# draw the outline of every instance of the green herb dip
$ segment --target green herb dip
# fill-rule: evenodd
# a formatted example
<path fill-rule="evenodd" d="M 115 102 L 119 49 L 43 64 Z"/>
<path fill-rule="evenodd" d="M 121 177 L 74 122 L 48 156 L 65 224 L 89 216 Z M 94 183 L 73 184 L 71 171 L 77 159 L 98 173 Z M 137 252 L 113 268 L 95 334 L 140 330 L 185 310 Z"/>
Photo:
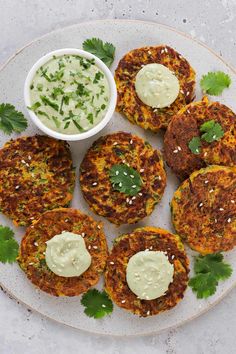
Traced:
<path fill-rule="evenodd" d="M 53 130 L 65 134 L 77 134 L 89 130 L 100 122 L 103 118 L 107 110 L 110 97 L 109 83 L 104 73 L 95 65 L 95 61 L 87 59 L 78 55 L 64 55 L 62 56 L 54 57 L 49 61 L 38 69 L 32 81 L 30 88 L 30 95 L 32 104 L 29 108 L 34 111 L 43 124 Z"/>

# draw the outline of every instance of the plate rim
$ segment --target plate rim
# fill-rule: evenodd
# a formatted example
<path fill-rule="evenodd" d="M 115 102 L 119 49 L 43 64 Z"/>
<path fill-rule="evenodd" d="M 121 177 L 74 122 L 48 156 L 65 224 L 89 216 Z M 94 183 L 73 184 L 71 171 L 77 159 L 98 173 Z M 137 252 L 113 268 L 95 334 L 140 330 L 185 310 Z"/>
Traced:
<path fill-rule="evenodd" d="M 55 29 L 35 38 L 31 41 L 27 43 L 23 46 L 19 48 L 0 65 L 0 72 L 25 49 L 29 47 L 38 41 L 42 40 L 46 37 L 62 31 L 68 29 L 80 26 L 99 23 L 106 22 L 112 22 L 139 23 L 162 27 L 163 28 L 176 33 L 200 45 L 209 51 L 228 67 L 228 69 L 236 75 L 236 69 L 231 63 L 229 64 L 226 60 L 207 45 L 201 41 L 193 37 L 189 34 L 174 27 L 159 22 L 131 19 L 96 19 L 98 20 L 93 20 L 76 23 L 71 25 L 65 26 Z M 36 309 L 32 307 L 16 296 L 6 287 L 0 282 L 0 286 L 5 293 L 24 306 L 39 315 L 53 322 L 61 324 L 68 327 L 84 333 L 91 334 L 94 336 L 99 335 L 99 336 L 108 337 L 120 338 L 122 337 L 129 338 L 140 336 L 150 336 L 155 335 L 178 328 L 195 319 L 205 314 L 222 301 L 236 286 L 236 280 L 226 291 L 211 304 L 205 309 L 201 311 L 189 318 L 184 320 L 177 324 L 169 326 L 160 330 L 155 330 L 151 332 L 138 333 L 134 334 L 124 334 L 126 335 L 117 334 L 103 333 L 95 331 L 87 330 L 82 328 L 78 328 L 61 320 L 61 321 L 53 318 L 48 315 L 43 313 Z"/>

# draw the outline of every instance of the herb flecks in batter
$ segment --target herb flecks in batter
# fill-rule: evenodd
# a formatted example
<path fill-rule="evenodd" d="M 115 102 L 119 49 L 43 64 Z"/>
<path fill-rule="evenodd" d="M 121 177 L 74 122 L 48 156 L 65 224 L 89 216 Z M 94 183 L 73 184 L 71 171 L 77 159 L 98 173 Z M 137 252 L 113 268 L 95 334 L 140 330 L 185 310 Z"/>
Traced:
<path fill-rule="evenodd" d="M 110 171 L 110 180 L 112 184 L 114 189 L 119 191 L 128 195 L 135 196 L 141 189 L 142 184 L 142 180 L 139 173 L 134 169 L 125 164 L 115 164 L 117 165 L 113 165 Z"/>
<path fill-rule="evenodd" d="M 220 140 L 223 136 L 224 134 L 224 130 L 223 130 L 221 125 L 214 120 L 211 120 L 204 123 L 200 126 L 200 132 L 202 132 L 201 139 L 204 140 L 209 143 Z"/>
<path fill-rule="evenodd" d="M 200 137 L 193 137 L 190 141 L 188 145 L 189 148 L 193 154 L 199 154 L 201 151 L 201 144 Z"/>
<path fill-rule="evenodd" d="M 229 75 L 228 75 L 221 71 L 216 71 L 218 72 L 208 72 L 208 74 L 207 75 L 203 75 L 201 81 L 200 80 L 200 85 L 204 93 L 208 93 L 210 95 L 214 95 L 216 96 L 221 95 L 224 89 L 229 87 L 231 83 L 231 79 L 230 79 Z"/>
<path fill-rule="evenodd" d="M 12 263 L 16 261 L 16 258 L 18 254 L 18 249 L 19 247 L 17 242 L 14 238 L 14 233 L 9 227 L 5 227 L 1 225 L 0 226 L 0 262 L 5 263 Z"/>
<path fill-rule="evenodd" d="M 92 317 L 96 319 L 101 318 L 113 312 L 113 304 L 112 302 L 105 291 L 100 292 L 96 289 L 90 289 L 87 293 L 82 296 L 81 303 L 85 308 L 84 312 L 87 316 Z"/>
<path fill-rule="evenodd" d="M 114 60 L 115 53 L 115 49 L 114 45 L 108 42 L 104 43 L 101 39 L 95 38 L 90 38 L 92 39 L 88 39 L 83 42 L 83 49 L 95 55 L 100 59 L 109 67 L 110 67 Z"/>
<path fill-rule="evenodd" d="M 15 109 L 15 107 L 11 104 L 7 103 L 4 103 L 0 104 L 0 128 L 3 132 L 7 134 L 11 134 L 13 132 L 19 133 L 25 130 L 28 126 L 27 121 L 23 114 Z"/>
<path fill-rule="evenodd" d="M 197 298 L 206 298 L 214 294 L 218 285 L 218 280 L 224 280 L 230 277 L 232 273 L 232 269 L 231 266 L 223 261 L 223 255 L 220 253 L 216 253 L 203 256 L 199 256 L 195 259 L 194 270 L 196 274 L 193 278 L 190 279 L 189 284 L 193 291 L 197 293 Z"/>

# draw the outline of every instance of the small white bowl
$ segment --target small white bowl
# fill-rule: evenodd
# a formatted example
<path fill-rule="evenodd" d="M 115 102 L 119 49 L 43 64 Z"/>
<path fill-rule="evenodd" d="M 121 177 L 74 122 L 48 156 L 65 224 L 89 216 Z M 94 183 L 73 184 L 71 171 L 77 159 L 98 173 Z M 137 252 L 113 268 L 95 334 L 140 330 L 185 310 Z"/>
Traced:
<path fill-rule="evenodd" d="M 30 107 L 32 103 L 30 99 L 30 86 L 35 75 L 37 70 L 43 65 L 49 61 L 53 56 L 59 56 L 71 54 L 72 55 L 78 55 L 88 59 L 94 59 L 97 66 L 105 75 L 107 79 L 109 84 L 110 94 L 110 99 L 107 111 L 102 120 L 95 126 L 88 131 L 77 134 L 65 134 L 57 132 L 45 126 L 34 112 L 27 108 L 31 119 L 38 128 L 42 131 L 48 135 L 58 139 L 70 141 L 74 141 L 83 140 L 91 137 L 96 134 L 100 131 L 107 125 L 111 118 L 115 110 L 117 97 L 117 93 L 115 81 L 113 76 L 111 72 L 105 64 L 98 58 L 92 54 L 83 50 L 71 48 L 66 48 L 53 51 L 45 55 L 38 60 L 33 66 L 27 75 L 24 87 L 24 99 L 26 107 Z"/>

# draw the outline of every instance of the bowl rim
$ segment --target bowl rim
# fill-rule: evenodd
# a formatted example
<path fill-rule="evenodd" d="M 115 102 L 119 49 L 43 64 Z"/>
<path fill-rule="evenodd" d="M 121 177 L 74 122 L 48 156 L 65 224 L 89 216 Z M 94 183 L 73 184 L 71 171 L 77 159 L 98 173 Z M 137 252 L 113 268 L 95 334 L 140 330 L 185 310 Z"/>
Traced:
<path fill-rule="evenodd" d="M 81 49 L 73 48 L 62 48 L 50 52 L 46 54 L 39 58 L 31 68 L 26 77 L 24 85 L 24 101 L 31 120 L 40 130 L 48 135 L 58 139 L 70 141 L 76 141 L 83 140 L 89 138 L 93 136 L 102 130 L 108 123 L 110 121 L 115 110 L 117 98 L 117 93 L 115 81 L 112 73 L 108 67 L 96 56 L 88 52 Z M 92 128 L 85 132 L 80 133 L 76 134 L 66 134 L 55 131 L 45 126 L 39 118 L 33 111 L 27 108 L 31 106 L 30 91 L 30 86 L 35 75 L 37 70 L 43 65 L 56 55 L 56 56 L 71 55 L 79 55 L 87 59 L 94 59 L 96 65 L 105 75 L 108 81 L 110 92 L 110 98 L 108 108 L 105 115 L 99 123 Z"/>

